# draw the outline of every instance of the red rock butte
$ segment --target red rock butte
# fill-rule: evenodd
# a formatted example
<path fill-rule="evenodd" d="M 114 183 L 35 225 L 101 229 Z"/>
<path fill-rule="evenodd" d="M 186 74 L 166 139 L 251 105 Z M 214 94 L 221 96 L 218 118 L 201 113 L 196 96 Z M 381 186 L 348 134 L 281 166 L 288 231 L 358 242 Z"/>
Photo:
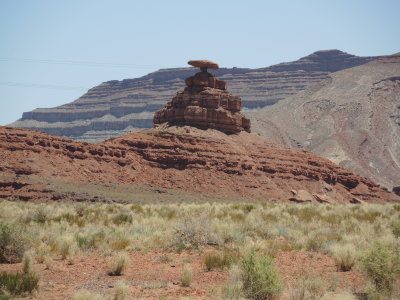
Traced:
<path fill-rule="evenodd" d="M 200 67 L 201 71 L 190 77 L 185 80 L 186 86 L 183 91 L 178 91 L 174 98 L 161 109 L 154 114 L 153 122 L 155 127 L 164 123 L 172 125 L 187 125 L 202 128 L 213 128 L 229 134 L 245 131 L 250 132 L 250 120 L 240 113 L 242 104 L 240 97 L 233 95 L 226 90 L 226 82 L 218 79 L 212 74 L 207 71 L 208 68 L 217 69 L 219 68 L 218 64 L 207 60 L 192 60 L 187 63 L 196 67 Z"/>

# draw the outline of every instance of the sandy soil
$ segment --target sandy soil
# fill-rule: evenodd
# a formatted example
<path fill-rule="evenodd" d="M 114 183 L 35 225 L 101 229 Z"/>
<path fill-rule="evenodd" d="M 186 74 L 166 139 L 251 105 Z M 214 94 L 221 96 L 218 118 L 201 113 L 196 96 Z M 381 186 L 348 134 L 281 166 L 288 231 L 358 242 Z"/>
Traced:
<path fill-rule="evenodd" d="M 35 264 L 34 269 L 41 274 L 39 291 L 25 297 L 24 299 L 69 299 L 77 290 L 84 289 L 109 297 L 113 295 L 117 281 L 122 279 L 129 287 L 129 299 L 159 299 L 163 297 L 169 299 L 182 299 L 186 297 L 193 299 L 217 299 L 221 292 L 222 287 L 228 278 L 228 271 L 206 271 L 203 261 L 206 251 L 201 253 L 193 252 L 174 253 L 150 251 L 146 253 L 134 252 L 129 253 L 131 262 L 128 268 L 122 276 L 107 276 L 107 260 L 111 257 L 107 256 L 94 254 L 75 257 L 74 264 L 70 265 L 65 261 L 55 259 L 50 269 L 45 269 L 44 264 Z M 355 271 L 345 272 L 337 272 L 333 259 L 326 255 L 317 253 L 295 252 L 281 252 L 276 255 L 275 261 L 284 283 L 285 289 L 280 299 L 287 299 L 289 287 L 294 287 L 298 279 L 303 276 L 314 278 L 319 277 L 329 285 L 336 285 L 339 290 L 358 291 L 364 287 L 365 281 L 361 274 Z M 193 270 L 193 281 L 191 287 L 182 287 L 181 280 L 184 263 L 189 263 Z M 22 269 L 21 264 L 1 264 L 0 271 L 16 272 Z"/>

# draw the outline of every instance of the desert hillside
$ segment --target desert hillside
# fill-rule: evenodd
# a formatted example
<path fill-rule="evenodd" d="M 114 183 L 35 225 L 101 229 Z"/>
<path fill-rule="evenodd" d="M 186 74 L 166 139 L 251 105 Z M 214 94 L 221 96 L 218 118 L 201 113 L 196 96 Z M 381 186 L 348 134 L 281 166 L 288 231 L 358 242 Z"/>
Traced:
<path fill-rule="evenodd" d="M 367 177 L 389 188 L 400 185 L 400 54 L 381 58 L 363 65 L 330 74 L 330 78 L 296 95 L 255 113 L 253 117 L 253 128 L 262 135 L 282 144 L 311 151 L 359 174 Z"/>

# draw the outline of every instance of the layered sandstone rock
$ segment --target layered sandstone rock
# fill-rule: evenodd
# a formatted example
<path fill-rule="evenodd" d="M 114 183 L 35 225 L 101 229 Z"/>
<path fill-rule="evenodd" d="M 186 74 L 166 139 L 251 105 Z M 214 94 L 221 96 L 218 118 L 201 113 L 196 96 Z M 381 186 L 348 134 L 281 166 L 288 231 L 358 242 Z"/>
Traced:
<path fill-rule="evenodd" d="M 101 141 L 111 137 L 120 136 L 128 132 L 153 127 L 153 114 L 175 95 L 177 90 L 184 88 L 184 80 L 194 72 L 192 68 L 175 68 L 173 69 L 162 69 L 139 78 L 109 81 L 92 88 L 78 99 L 70 103 L 54 108 L 40 108 L 24 113 L 21 119 L 13 123 L 12 126 L 39 130 L 54 135 L 65 136 L 70 138 L 92 142 Z M 239 96 L 245 109 L 258 109 L 278 102 L 327 78 L 331 72 L 359 65 L 375 59 L 375 57 L 359 57 L 336 50 L 319 51 L 295 61 L 256 69 L 244 68 L 220 68 L 214 72 L 220 79 L 226 81 L 232 93 Z"/>
<path fill-rule="evenodd" d="M 143 186 L 193 192 L 198 194 L 198 199 L 203 195 L 220 195 L 231 198 L 241 197 L 242 201 L 250 199 L 257 199 L 261 201 L 306 201 L 354 203 L 392 201 L 399 201 L 400 197 L 383 189 L 369 179 L 361 177 L 329 161 L 309 152 L 287 148 L 269 141 L 256 134 L 243 131 L 237 134 L 229 135 L 215 129 L 203 130 L 188 126 L 163 126 L 132 133 L 97 144 L 88 144 L 29 130 L 6 127 L 0 127 L 0 198 L 12 200 L 62 200 L 67 186 L 69 193 L 79 191 L 84 183 L 90 183 L 98 187 L 107 187 L 112 193 L 99 194 L 114 200 L 116 188 L 114 184 L 121 184 L 125 186 Z M 73 199 L 80 201 L 96 201 L 95 197 L 74 194 Z"/>
<path fill-rule="evenodd" d="M 218 79 L 212 74 L 207 72 L 208 67 L 217 69 L 218 65 L 212 62 L 202 60 L 200 61 L 189 61 L 189 64 L 200 67 L 201 71 L 190 77 L 185 80 L 186 86 L 183 91 L 179 91 L 173 99 L 163 108 L 155 113 L 153 121 L 155 126 L 165 123 L 173 124 L 197 126 L 203 128 L 213 128 L 228 133 L 234 133 L 242 131 L 246 131 L 250 132 L 250 120 L 245 117 L 240 113 L 241 107 L 241 101 L 240 97 L 235 96 L 226 91 L 226 82 Z"/>

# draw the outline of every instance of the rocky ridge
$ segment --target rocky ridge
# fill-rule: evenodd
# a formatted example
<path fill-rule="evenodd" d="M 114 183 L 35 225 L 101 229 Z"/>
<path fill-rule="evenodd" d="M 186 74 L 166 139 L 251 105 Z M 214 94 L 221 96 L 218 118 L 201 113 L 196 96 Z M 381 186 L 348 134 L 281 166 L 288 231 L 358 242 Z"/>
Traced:
<path fill-rule="evenodd" d="M 359 176 L 329 161 L 304 150 L 295 150 L 273 143 L 253 133 L 243 132 L 229 135 L 214 129 L 203 130 L 188 126 L 168 126 L 164 124 L 156 128 L 132 133 L 97 144 L 90 144 L 29 130 L 9 127 L 0 127 L 0 198 L 12 200 L 57 200 L 56 191 L 49 190 L 44 180 L 51 178 L 60 182 L 73 183 L 83 182 L 140 184 L 148 186 L 196 192 L 200 194 L 207 193 L 267 201 L 278 201 L 361 202 L 399 201 L 399 197 L 381 188 L 370 180 Z"/>
<path fill-rule="evenodd" d="M 253 128 L 262 135 L 277 142 L 293 147 L 302 148 L 311 151 L 359 174 L 367 177 L 390 189 L 400 185 L 400 55 L 393 55 L 380 58 L 360 66 L 344 70 L 331 74 L 331 78 L 274 105 L 255 113 L 252 117 Z"/>
<path fill-rule="evenodd" d="M 184 88 L 183 80 L 193 73 L 193 68 L 180 68 L 178 69 L 163 69 L 139 78 L 119 81 L 115 80 L 103 83 L 91 89 L 81 97 L 73 102 L 54 108 L 40 108 L 23 114 L 22 118 L 10 125 L 17 127 L 35 129 L 54 135 L 65 136 L 75 139 L 93 142 L 121 135 L 130 131 L 152 127 L 152 120 L 154 112 L 160 109 L 175 94 L 176 90 Z M 232 93 L 242 98 L 244 110 L 261 108 L 275 103 L 327 78 L 331 72 L 363 64 L 377 57 L 359 57 L 336 50 L 328 51 L 319 51 L 293 62 L 280 64 L 264 68 L 255 69 L 241 68 L 222 68 L 213 72 L 217 76 L 228 84 Z"/>

